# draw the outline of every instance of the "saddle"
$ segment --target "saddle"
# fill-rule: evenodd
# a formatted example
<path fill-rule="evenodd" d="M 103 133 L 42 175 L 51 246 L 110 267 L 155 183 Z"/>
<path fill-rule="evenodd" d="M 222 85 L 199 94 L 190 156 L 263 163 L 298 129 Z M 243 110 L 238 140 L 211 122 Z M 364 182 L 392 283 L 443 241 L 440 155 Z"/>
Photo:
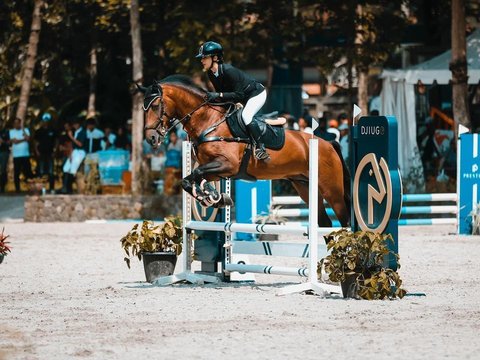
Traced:
<path fill-rule="evenodd" d="M 278 111 L 266 114 L 260 115 L 254 117 L 253 121 L 257 121 L 263 137 L 261 139 L 267 149 L 278 150 L 284 146 L 285 140 L 285 131 L 283 127 L 284 120 L 274 118 L 278 117 Z M 234 138 L 245 138 L 250 142 L 249 134 L 243 121 L 241 115 L 243 111 L 243 107 L 241 104 L 237 104 L 235 110 L 227 116 L 227 123 Z"/>

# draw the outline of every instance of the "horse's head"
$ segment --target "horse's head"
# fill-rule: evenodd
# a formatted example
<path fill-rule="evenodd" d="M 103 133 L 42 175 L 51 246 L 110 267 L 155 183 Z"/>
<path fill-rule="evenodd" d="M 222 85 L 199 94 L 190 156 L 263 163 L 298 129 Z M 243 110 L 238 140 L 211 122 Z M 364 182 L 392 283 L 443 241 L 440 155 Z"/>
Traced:
<path fill-rule="evenodd" d="M 144 130 L 147 142 L 154 148 L 158 147 L 164 140 L 166 135 L 170 129 L 168 124 L 173 120 L 171 116 L 167 115 L 165 102 L 163 98 L 163 90 L 159 82 L 155 81 L 150 87 L 138 87 L 144 94 L 144 100 L 143 109 L 146 113 L 145 126 Z"/>

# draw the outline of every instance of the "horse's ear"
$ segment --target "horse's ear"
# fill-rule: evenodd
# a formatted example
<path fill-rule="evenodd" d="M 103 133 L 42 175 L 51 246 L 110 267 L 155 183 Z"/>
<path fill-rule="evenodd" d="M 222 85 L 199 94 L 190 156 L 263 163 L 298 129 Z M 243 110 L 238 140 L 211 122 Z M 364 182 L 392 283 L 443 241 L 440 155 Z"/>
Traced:
<path fill-rule="evenodd" d="M 145 94 L 147 90 L 147 87 L 145 87 L 141 85 L 140 85 L 137 83 L 135 83 L 136 87 L 137 87 L 138 91 Z"/>

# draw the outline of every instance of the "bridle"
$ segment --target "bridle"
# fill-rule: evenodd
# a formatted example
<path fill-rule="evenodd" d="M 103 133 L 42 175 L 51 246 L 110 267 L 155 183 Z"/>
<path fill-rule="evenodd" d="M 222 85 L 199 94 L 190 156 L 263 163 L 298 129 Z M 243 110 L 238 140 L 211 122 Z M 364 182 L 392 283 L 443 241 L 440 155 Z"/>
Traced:
<path fill-rule="evenodd" d="M 202 107 L 208 103 L 206 99 L 199 105 L 180 119 L 173 117 L 175 116 L 167 114 L 166 106 L 163 97 L 163 90 L 160 84 L 155 84 L 158 88 L 158 93 L 150 97 L 148 103 L 144 103 L 142 107 L 145 112 L 151 107 L 153 111 L 155 107 L 158 107 L 157 114 L 157 120 L 151 125 L 144 127 L 144 131 L 149 130 L 153 130 L 157 132 L 160 136 L 164 137 L 173 129 L 179 124 L 185 125 L 190 119 L 193 114 Z M 169 126 L 167 128 L 163 124 L 163 118 L 166 117 L 168 121 Z M 160 104 L 151 106 L 156 99 L 160 99 Z"/>

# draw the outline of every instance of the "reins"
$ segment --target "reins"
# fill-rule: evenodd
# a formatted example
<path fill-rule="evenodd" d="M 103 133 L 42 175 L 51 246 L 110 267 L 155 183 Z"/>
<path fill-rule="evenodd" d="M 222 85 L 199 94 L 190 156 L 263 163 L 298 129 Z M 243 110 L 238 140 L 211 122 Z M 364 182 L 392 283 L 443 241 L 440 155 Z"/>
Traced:
<path fill-rule="evenodd" d="M 163 92 L 160 86 L 159 94 L 153 97 L 148 104 L 147 108 L 143 108 L 146 112 L 155 99 L 160 99 L 160 105 L 158 105 L 158 113 L 157 120 L 151 125 L 144 127 L 144 130 L 154 130 L 160 135 L 164 137 L 177 126 L 180 124 L 185 128 L 185 124 L 189 121 L 194 113 L 204 106 L 207 105 L 213 109 L 221 113 L 221 111 L 215 108 L 213 105 L 218 106 L 223 106 L 227 105 L 229 106 L 226 112 L 222 114 L 221 119 L 202 132 L 194 142 L 197 147 L 200 143 L 216 141 L 239 142 L 244 142 L 248 143 L 249 139 L 237 137 L 236 138 L 232 137 L 214 136 L 207 137 L 207 135 L 216 130 L 221 124 L 225 122 L 228 117 L 236 113 L 239 109 L 235 108 L 232 112 L 232 107 L 236 107 L 233 102 L 211 103 L 205 100 L 180 119 L 175 118 L 167 113 L 166 106 L 163 97 Z M 163 117 L 166 117 L 170 125 L 168 128 L 163 127 Z"/>

